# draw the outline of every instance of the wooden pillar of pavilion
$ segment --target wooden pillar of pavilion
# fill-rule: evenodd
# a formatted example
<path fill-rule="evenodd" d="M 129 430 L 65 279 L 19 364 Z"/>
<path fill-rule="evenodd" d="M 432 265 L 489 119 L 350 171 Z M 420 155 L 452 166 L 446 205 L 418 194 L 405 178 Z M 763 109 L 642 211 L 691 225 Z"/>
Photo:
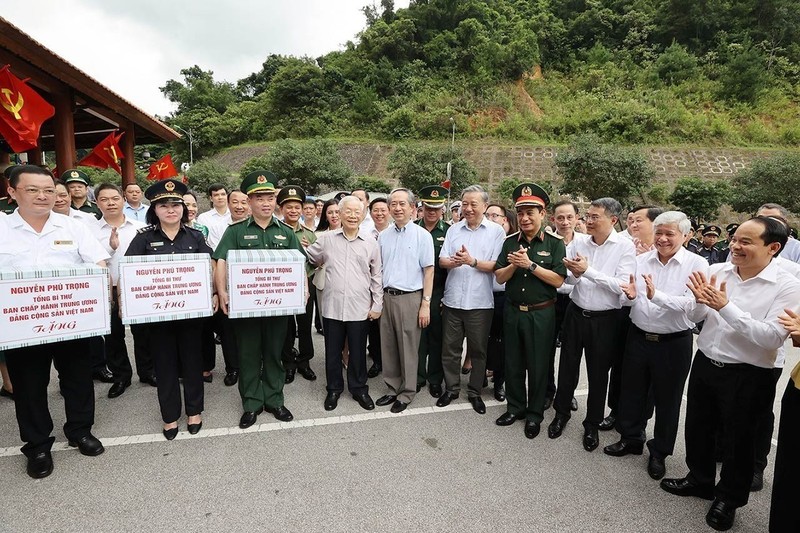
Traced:
<path fill-rule="evenodd" d="M 123 189 L 128 184 L 136 182 L 135 168 L 135 157 L 134 153 L 135 141 L 135 136 L 134 125 L 131 121 L 126 121 L 120 125 L 125 134 L 121 140 L 121 146 L 124 157 L 122 160 L 122 185 Z"/>
<path fill-rule="evenodd" d="M 73 114 L 73 99 L 69 92 L 59 93 L 53 93 L 55 112 L 54 134 L 55 140 L 56 163 L 60 173 L 75 167 L 76 160 L 75 137 Z"/>

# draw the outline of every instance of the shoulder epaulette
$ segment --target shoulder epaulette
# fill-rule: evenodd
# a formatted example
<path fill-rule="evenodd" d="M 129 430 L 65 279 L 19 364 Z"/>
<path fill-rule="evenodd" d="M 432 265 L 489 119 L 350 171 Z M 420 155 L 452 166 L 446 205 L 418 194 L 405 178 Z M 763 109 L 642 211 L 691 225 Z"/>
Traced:
<path fill-rule="evenodd" d="M 151 224 L 146 226 L 145 226 L 137 230 L 137 233 L 146 233 L 146 232 L 154 230 L 156 227 L 155 225 Z"/>
<path fill-rule="evenodd" d="M 548 225 L 546 228 L 545 226 L 544 232 L 549 235 L 558 239 L 562 240 L 565 238 L 564 237 L 560 235 L 549 227 Z"/>
<path fill-rule="evenodd" d="M 288 224 L 284 221 L 279 219 L 277 219 L 279 223 L 288 228 L 294 231 L 294 228 Z"/>
<path fill-rule="evenodd" d="M 517 232 L 507 235 L 506 240 L 513 238 L 517 238 L 520 232 L 518 230 Z"/>
<path fill-rule="evenodd" d="M 235 222 L 231 222 L 229 225 L 229 226 L 236 225 L 240 224 L 248 220 L 248 218 L 246 218 Z"/>
<path fill-rule="evenodd" d="M 311 228 L 302 224 L 299 226 L 304 229 L 308 231 L 314 232 L 315 231 Z"/>

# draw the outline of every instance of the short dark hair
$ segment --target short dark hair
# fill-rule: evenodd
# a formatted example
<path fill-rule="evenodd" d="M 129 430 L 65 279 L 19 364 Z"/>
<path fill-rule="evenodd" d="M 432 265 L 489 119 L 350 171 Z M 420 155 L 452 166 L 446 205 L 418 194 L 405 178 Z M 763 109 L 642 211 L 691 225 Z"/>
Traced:
<path fill-rule="evenodd" d="M 140 187 L 140 189 L 141 191 L 141 187 L 139 185 L 138 183 L 134 181 L 135 182 L 130 182 L 126 184 L 125 185 L 123 189 L 125 191 L 127 191 L 127 188 L 133 185 Z"/>
<path fill-rule="evenodd" d="M 781 246 L 775 256 L 779 255 L 781 251 L 785 248 L 789 235 L 788 226 L 776 218 L 764 216 L 758 216 L 748 219 L 760 224 L 765 228 L 760 237 L 766 245 L 778 242 Z"/>
<path fill-rule="evenodd" d="M 156 214 L 155 210 L 157 205 L 165 203 L 173 199 L 163 199 L 152 202 L 146 213 L 146 222 L 151 225 L 160 225 L 160 222 Z M 182 211 L 181 224 L 188 224 L 189 221 L 188 216 L 188 211 L 185 204 L 183 202 L 179 202 L 183 207 Z"/>
<path fill-rule="evenodd" d="M 55 178 L 50 170 L 34 165 L 17 165 L 11 172 L 9 178 L 9 186 L 15 189 L 19 182 L 22 173 L 48 176 L 55 181 Z"/>
<path fill-rule="evenodd" d="M 115 184 L 111 183 L 102 183 L 96 187 L 94 191 L 96 197 L 102 190 L 113 190 L 117 192 L 121 197 L 123 194 L 121 188 Z"/>
<path fill-rule="evenodd" d="M 213 193 L 218 191 L 220 190 L 224 190 L 226 194 L 226 196 L 229 192 L 224 184 L 218 182 L 210 185 L 207 190 L 207 194 L 210 198 Z"/>
<path fill-rule="evenodd" d="M 372 200 L 369 204 L 369 210 L 371 211 L 375 204 L 380 203 L 385 203 L 388 207 L 388 202 L 386 198 L 384 197 L 377 197 Z"/>
<path fill-rule="evenodd" d="M 365 197 L 368 202 L 370 198 L 368 191 L 366 189 L 362 188 L 356 188 L 351 191 L 350 195 L 355 195 L 353 194 L 357 191 L 362 191 L 365 193 Z"/>
<path fill-rule="evenodd" d="M 634 213 L 641 210 L 647 210 L 646 216 L 652 223 L 656 218 L 656 217 L 665 211 L 661 208 L 656 206 L 650 205 L 642 205 L 640 206 L 636 206 L 630 209 L 629 213 Z"/>
<path fill-rule="evenodd" d="M 303 205 L 310 205 L 315 206 L 315 201 L 314 199 L 306 198 L 303 203 Z"/>
<path fill-rule="evenodd" d="M 574 210 L 576 215 L 580 214 L 579 213 L 579 209 L 576 203 L 570 200 L 561 200 L 550 206 L 550 211 L 554 213 L 557 208 L 562 206 L 571 205 Z"/>

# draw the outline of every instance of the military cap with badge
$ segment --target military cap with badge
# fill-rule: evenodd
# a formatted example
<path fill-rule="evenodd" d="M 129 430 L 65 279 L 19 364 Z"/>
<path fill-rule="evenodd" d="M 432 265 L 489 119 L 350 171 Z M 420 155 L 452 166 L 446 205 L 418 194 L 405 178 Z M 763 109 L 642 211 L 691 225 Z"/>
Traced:
<path fill-rule="evenodd" d="M 549 196 L 543 188 L 534 183 L 522 183 L 515 188 L 512 194 L 512 198 L 516 208 L 530 206 L 536 206 L 545 209 L 550 202 Z"/>
<path fill-rule="evenodd" d="M 437 208 L 443 208 L 447 199 L 448 190 L 440 186 L 432 185 L 421 188 L 419 192 L 419 199 L 423 206 L 436 209 Z"/>
<path fill-rule="evenodd" d="M 302 204 L 306 198 L 305 190 L 300 187 L 295 185 L 287 185 L 281 189 L 277 196 L 277 204 L 280 205 L 288 201 L 296 201 Z"/>
<path fill-rule="evenodd" d="M 277 180 L 274 174 L 268 171 L 258 170 L 247 175 L 242 182 L 240 189 L 242 192 L 248 195 L 255 194 L 275 194 L 276 191 L 275 184 Z"/>
<path fill-rule="evenodd" d="M 87 187 L 91 185 L 91 181 L 88 175 L 82 171 L 75 169 L 69 169 L 62 173 L 60 178 L 65 184 L 74 183 L 81 183 L 87 186 Z"/>
<path fill-rule="evenodd" d="M 165 203 L 184 203 L 183 196 L 187 193 L 188 189 L 184 183 L 175 179 L 167 179 L 159 181 L 148 187 L 144 194 L 147 199 L 152 203 L 160 202 Z"/>
<path fill-rule="evenodd" d="M 708 226 L 703 226 L 702 231 L 702 236 L 710 235 L 714 235 L 717 237 L 721 236 L 722 231 L 720 227 L 715 225 L 710 225 Z"/>

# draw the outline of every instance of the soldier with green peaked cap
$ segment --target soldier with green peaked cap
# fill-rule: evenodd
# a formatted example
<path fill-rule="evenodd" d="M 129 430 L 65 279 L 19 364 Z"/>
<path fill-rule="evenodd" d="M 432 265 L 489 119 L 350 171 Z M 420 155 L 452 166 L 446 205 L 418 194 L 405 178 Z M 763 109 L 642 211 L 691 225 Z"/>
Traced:
<path fill-rule="evenodd" d="M 102 218 L 102 213 L 96 205 L 88 199 L 88 186 L 91 185 L 91 181 L 87 174 L 77 169 L 69 169 L 62 173 L 61 178 L 68 190 L 71 198 L 71 208 L 94 215 L 98 220 Z"/>
<path fill-rule="evenodd" d="M 530 439 L 535 438 L 540 431 L 549 369 L 549 355 L 555 332 L 555 314 L 556 288 L 562 285 L 568 273 L 563 262 L 567 250 L 561 238 L 546 226 L 546 208 L 550 201 L 547 193 L 536 183 L 522 183 L 514 190 L 513 195 L 520 231 L 507 237 L 496 263 L 495 274 L 498 283 L 506 283 L 506 302 L 504 330 L 507 411 L 496 420 L 496 424 L 502 426 L 512 425 L 516 420 L 525 419 L 524 435 Z"/>
<path fill-rule="evenodd" d="M 430 324 L 422 330 L 418 351 L 417 391 L 427 383 L 431 396 L 438 398 L 442 393 L 442 385 L 444 378 L 444 373 L 442 365 L 442 300 L 447 275 L 447 271 L 439 265 L 438 260 L 434 263 L 434 278 L 430 306 Z M 447 232 L 450 227 L 443 219 L 443 215 L 448 193 L 446 188 L 435 185 L 422 187 L 419 192 L 419 198 L 423 207 L 423 215 L 415 222 L 430 232 L 433 239 L 434 249 L 434 257 L 438 258 Z"/>
<path fill-rule="evenodd" d="M 239 426 L 246 429 L 255 423 L 258 415 L 265 409 L 281 421 L 289 421 L 293 419 L 291 412 L 285 407 L 283 389 L 286 374 L 281 359 L 281 354 L 289 318 L 288 316 L 241 318 L 234 320 L 234 328 L 240 359 L 240 372 L 239 387 L 244 411 Z M 243 180 L 240 189 L 247 194 L 252 216 L 230 225 L 223 235 L 213 255 L 218 263 L 214 274 L 221 307 L 227 315 L 229 299 L 226 261 L 230 250 L 254 250 L 261 249 L 282 250 L 293 249 L 303 252 L 303 248 L 293 230 L 274 216 L 276 203 L 275 176 L 269 171 L 254 171 Z M 309 289 L 306 285 L 304 289 L 307 298 Z"/>

